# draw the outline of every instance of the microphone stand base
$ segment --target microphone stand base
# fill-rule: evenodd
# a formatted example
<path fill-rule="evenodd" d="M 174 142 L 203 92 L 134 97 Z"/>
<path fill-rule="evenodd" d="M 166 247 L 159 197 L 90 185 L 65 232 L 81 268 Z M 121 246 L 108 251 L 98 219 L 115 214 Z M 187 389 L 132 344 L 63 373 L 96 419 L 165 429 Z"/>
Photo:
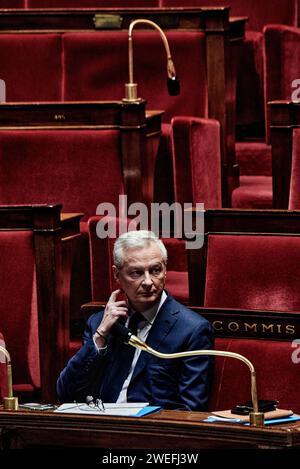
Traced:
<path fill-rule="evenodd" d="M 131 99 L 123 98 L 122 101 L 124 103 L 138 103 L 143 101 L 143 99 L 141 98 Z"/>
<path fill-rule="evenodd" d="M 125 98 L 122 99 L 123 102 L 128 103 L 141 102 L 143 98 L 139 98 L 137 95 L 137 84 L 135 83 L 126 83 L 125 86 Z"/>
<path fill-rule="evenodd" d="M 260 427 L 264 426 L 264 413 L 260 412 L 250 412 L 249 415 L 250 421 L 250 425 L 256 427 Z"/>
<path fill-rule="evenodd" d="M 4 397 L 3 400 L 3 406 L 4 410 L 11 411 L 19 410 L 18 409 L 18 398 L 16 397 Z"/>

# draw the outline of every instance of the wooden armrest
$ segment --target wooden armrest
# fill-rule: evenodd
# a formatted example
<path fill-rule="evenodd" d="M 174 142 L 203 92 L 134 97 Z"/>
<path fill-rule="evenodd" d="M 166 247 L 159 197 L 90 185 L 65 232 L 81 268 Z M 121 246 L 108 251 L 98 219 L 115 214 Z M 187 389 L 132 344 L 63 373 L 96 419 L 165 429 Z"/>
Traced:
<path fill-rule="evenodd" d="M 79 235 L 80 233 L 80 222 L 81 218 L 85 215 L 82 213 L 61 213 L 61 217 L 60 217 L 62 229 L 62 238 L 67 238 L 75 235 Z"/>
<path fill-rule="evenodd" d="M 87 315 L 92 315 L 90 314 L 94 313 L 98 312 L 101 308 L 105 307 L 105 303 L 101 302 L 93 301 L 95 302 L 90 302 L 86 303 L 81 306 L 81 311 Z"/>

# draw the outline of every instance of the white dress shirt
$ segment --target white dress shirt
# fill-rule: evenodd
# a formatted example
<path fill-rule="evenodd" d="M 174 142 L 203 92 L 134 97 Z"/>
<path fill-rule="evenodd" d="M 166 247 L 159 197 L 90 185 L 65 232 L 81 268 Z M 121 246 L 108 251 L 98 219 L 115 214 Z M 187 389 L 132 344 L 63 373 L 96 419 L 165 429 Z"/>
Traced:
<path fill-rule="evenodd" d="M 138 325 L 137 335 L 141 340 L 146 341 L 151 328 L 159 311 L 167 297 L 167 294 L 163 291 L 159 302 L 149 309 L 140 313 L 145 317 L 145 321 L 140 321 Z M 123 403 L 127 402 L 127 390 L 137 362 L 141 351 L 140 349 L 136 349 L 130 370 L 128 375 L 124 383 L 116 403 Z M 128 325 L 130 317 L 125 324 Z"/>

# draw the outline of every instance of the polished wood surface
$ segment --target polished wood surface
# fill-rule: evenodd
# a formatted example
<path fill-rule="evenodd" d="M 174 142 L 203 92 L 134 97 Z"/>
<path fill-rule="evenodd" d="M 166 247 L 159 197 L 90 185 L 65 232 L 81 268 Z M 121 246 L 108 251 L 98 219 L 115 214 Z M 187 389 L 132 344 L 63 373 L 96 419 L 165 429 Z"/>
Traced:
<path fill-rule="evenodd" d="M 49 8 L 45 9 L 0 9 L 0 33 L 9 31 L 14 32 L 31 32 L 36 31 L 49 32 L 97 30 L 105 30 L 118 29 L 123 30 L 127 29 L 132 21 L 139 18 L 143 18 L 151 20 L 157 23 L 162 29 L 205 30 L 205 27 L 207 18 L 214 18 L 215 29 L 224 29 L 224 25 L 228 23 L 229 11 L 229 6 L 219 7 L 185 7 L 149 7 L 133 8 L 129 7 L 121 8 L 60 8 L 54 9 Z M 247 17 L 230 18 L 230 27 L 232 35 L 243 34 L 244 27 Z"/>
<path fill-rule="evenodd" d="M 0 415 L 0 427 L 5 438 L 6 444 L 19 448 L 35 448 L 39 447 L 58 448 L 68 447 L 85 448 L 136 449 L 154 448 L 159 449 L 173 449 L 248 448 L 300 448 L 300 426 L 298 422 L 256 428 L 240 424 L 220 423 L 208 423 L 202 421 L 210 414 L 197 412 L 169 411 L 165 410 L 142 418 L 128 417 L 117 417 L 101 415 L 97 416 L 93 415 L 60 414 L 51 412 L 29 411 L 16 411 L 10 412 L 1 410 Z"/>

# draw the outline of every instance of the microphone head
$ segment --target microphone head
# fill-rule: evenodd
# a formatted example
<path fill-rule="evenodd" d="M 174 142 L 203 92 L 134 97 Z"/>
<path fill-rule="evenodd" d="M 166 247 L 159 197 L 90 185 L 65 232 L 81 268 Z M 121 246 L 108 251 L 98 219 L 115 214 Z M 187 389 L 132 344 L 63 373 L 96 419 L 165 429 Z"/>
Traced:
<path fill-rule="evenodd" d="M 178 77 L 176 76 L 172 76 L 174 77 L 168 77 L 167 80 L 167 84 L 168 92 L 170 96 L 176 96 L 180 94 L 180 81 Z"/>
<path fill-rule="evenodd" d="M 132 334 L 132 332 L 125 326 L 118 321 L 111 327 L 110 332 L 111 334 L 116 337 L 120 340 L 125 343 L 129 343 L 128 342 Z"/>

